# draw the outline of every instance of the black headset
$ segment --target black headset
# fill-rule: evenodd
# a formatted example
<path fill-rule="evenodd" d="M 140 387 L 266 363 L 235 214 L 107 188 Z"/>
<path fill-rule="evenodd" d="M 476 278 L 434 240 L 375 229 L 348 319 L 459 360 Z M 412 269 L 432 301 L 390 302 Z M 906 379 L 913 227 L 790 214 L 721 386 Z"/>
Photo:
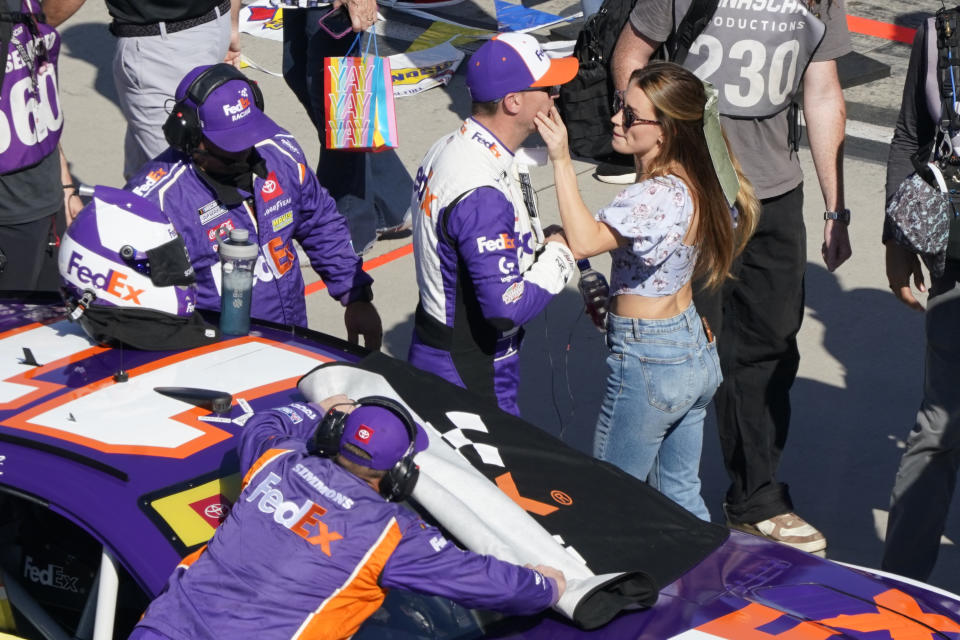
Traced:
<path fill-rule="evenodd" d="M 368 396 L 355 401 L 356 406 L 374 406 L 386 409 L 395 415 L 405 426 L 410 442 L 404 454 L 380 481 L 380 494 L 389 501 L 395 502 L 403 501 L 411 495 L 419 476 L 419 469 L 413 460 L 416 445 L 417 429 L 415 422 L 404 406 L 392 399 L 381 396 Z M 311 453 L 319 456 L 332 458 L 339 454 L 343 432 L 348 414 L 338 410 L 335 405 L 325 415 L 315 432 L 310 448 Z"/>
<path fill-rule="evenodd" d="M 263 95 L 258 85 L 233 66 L 225 63 L 218 63 L 200 73 L 188 86 L 183 98 L 176 101 L 171 112 L 162 128 L 167 141 L 173 148 L 188 154 L 195 150 L 202 139 L 202 127 L 197 110 L 214 90 L 232 80 L 240 80 L 246 83 L 251 89 L 255 106 L 263 112 L 264 106 Z"/>

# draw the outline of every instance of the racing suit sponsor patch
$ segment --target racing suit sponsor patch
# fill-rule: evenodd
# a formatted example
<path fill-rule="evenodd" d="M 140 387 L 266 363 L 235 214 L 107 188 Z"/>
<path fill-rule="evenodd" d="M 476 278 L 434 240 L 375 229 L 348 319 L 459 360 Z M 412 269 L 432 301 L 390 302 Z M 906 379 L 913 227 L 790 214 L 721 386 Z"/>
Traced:
<path fill-rule="evenodd" d="M 261 187 L 261 196 L 264 202 L 268 202 L 280 196 L 284 193 L 282 188 L 279 183 L 275 171 L 270 171 L 266 179 Z"/>
<path fill-rule="evenodd" d="M 288 211 L 271 220 L 271 224 L 273 232 L 277 232 L 293 223 L 293 211 Z"/>
<path fill-rule="evenodd" d="M 477 243 L 478 253 L 482 254 L 486 251 L 494 251 L 508 249 L 515 249 L 516 247 L 514 238 L 509 233 L 501 233 L 494 239 L 489 239 L 485 236 L 481 236 L 476 239 Z"/>
<path fill-rule="evenodd" d="M 198 209 L 198 213 L 201 225 L 205 225 L 227 213 L 229 211 L 217 201 L 211 201 Z"/>
<path fill-rule="evenodd" d="M 524 281 L 520 281 L 514 283 L 507 288 L 502 295 L 502 299 L 505 304 L 510 304 L 516 302 L 523 295 L 524 289 Z"/>
<path fill-rule="evenodd" d="M 294 408 L 299 411 L 306 415 L 309 419 L 313 420 L 317 419 L 318 415 L 309 406 L 302 403 L 291 403 L 290 407 Z"/>
<path fill-rule="evenodd" d="M 133 189 L 133 193 L 139 196 L 145 196 L 160 182 L 163 177 L 167 175 L 167 171 L 163 168 L 158 168 L 147 174 L 147 175 L 142 183 Z"/>
<path fill-rule="evenodd" d="M 284 495 L 276 486 L 282 479 L 272 471 L 254 490 L 245 500 L 249 503 L 257 502 L 257 507 L 260 512 L 272 516 L 274 521 L 314 545 L 318 545 L 326 555 L 331 556 L 331 543 L 343 538 L 338 532 L 331 532 L 321 518 L 326 513 L 326 509 L 309 500 L 305 500 L 300 504 L 284 500 Z"/>
<path fill-rule="evenodd" d="M 214 244 L 214 248 L 218 251 L 217 238 L 221 235 L 229 235 L 229 231 L 235 228 L 235 225 L 232 219 L 228 219 L 215 227 L 209 230 L 207 234 L 210 241 Z"/>
<path fill-rule="evenodd" d="M 303 419 L 301 415 L 291 408 L 287 406 L 279 407 L 277 410 L 287 415 L 290 419 L 293 424 L 299 424 Z"/>

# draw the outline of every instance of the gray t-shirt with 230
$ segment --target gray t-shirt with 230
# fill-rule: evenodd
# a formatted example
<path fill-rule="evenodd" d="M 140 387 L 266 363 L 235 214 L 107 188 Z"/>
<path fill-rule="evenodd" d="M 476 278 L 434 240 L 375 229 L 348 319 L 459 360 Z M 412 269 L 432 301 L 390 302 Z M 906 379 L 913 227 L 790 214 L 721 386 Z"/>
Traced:
<path fill-rule="evenodd" d="M 789 82 L 790 73 L 803 73 L 803 68 L 789 69 L 796 56 L 796 46 L 791 47 L 795 35 L 804 28 L 802 17 L 805 7 L 826 26 L 825 35 L 813 54 L 812 61 L 833 60 L 851 50 L 843 0 L 807 2 L 803 0 L 720 0 L 712 21 L 690 49 L 700 51 L 710 50 L 717 65 L 724 65 L 727 78 L 736 77 L 740 86 L 731 88 L 747 93 L 754 88 L 770 92 L 782 90 Z M 787 108 L 769 117 L 749 118 L 722 116 L 721 120 L 733 150 L 761 199 L 779 196 L 799 185 L 803 178 L 797 155 L 790 149 L 788 138 Z M 654 42 L 664 42 L 689 6 L 692 0 L 675 0 L 637 0 L 629 19 L 636 30 Z M 727 70 L 732 63 L 739 68 L 739 75 Z M 718 86 L 720 92 L 726 87 Z"/>

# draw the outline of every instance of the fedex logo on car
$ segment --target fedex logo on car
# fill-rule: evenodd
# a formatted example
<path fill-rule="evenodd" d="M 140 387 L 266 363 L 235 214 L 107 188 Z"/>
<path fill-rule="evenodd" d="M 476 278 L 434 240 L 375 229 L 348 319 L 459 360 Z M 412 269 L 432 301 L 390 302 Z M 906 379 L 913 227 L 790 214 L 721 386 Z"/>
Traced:
<path fill-rule="evenodd" d="M 79 283 L 90 285 L 124 301 L 130 301 L 138 305 L 142 304 L 138 296 L 143 293 L 145 289 L 138 289 L 126 283 L 126 275 L 110 268 L 106 273 L 96 273 L 88 267 L 81 264 L 82 256 L 75 250 L 71 255 L 67 267 L 67 277 L 74 276 Z"/>
<path fill-rule="evenodd" d="M 478 252 L 482 254 L 486 251 L 494 251 L 508 249 L 515 249 L 515 239 L 506 233 L 501 233 L 494 239 L 489 239 L 485 236 L 478 237 L 477 242 Z"/>
<path fill-rule="evenodd" d="M 343 538 L 338 532 L 331 532 L 321 518 L 328 510 L 307 499 L 300 504 L 284 500 L 284 495 L 276 486 L 282 478 L 271 471 L 246 499 L 248 503 L 255 503 L 261 513 L 272 515 L 274 521 L 314 545 L 318 545 L 326 555 L 331 556 L 330 543 Z"/>
<path fill-rule="evenodd" d="M 51 563 L 44 568 L 35 565 L 32 556 L 25 556 L 24 573 L 24 577 L 32 582 L 62 590 L 77 593 L 81 592 L 78 583 L 79 577 L 69 575 L 64 572 L 62 567 Z"/>

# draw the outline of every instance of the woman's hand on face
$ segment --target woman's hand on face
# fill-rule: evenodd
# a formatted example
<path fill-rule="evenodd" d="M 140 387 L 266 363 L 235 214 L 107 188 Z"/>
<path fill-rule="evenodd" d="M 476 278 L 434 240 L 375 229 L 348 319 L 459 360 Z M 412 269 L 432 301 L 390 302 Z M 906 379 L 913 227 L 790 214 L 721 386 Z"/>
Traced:
<path fill-rule="evenodd" d="M 547 146 L 550 159 L 555 163 L 570 158 L 567 131 L 556 106 L 552 106 L 548 114 L 538 113 L 535 117 L 534 123 Z"/>

